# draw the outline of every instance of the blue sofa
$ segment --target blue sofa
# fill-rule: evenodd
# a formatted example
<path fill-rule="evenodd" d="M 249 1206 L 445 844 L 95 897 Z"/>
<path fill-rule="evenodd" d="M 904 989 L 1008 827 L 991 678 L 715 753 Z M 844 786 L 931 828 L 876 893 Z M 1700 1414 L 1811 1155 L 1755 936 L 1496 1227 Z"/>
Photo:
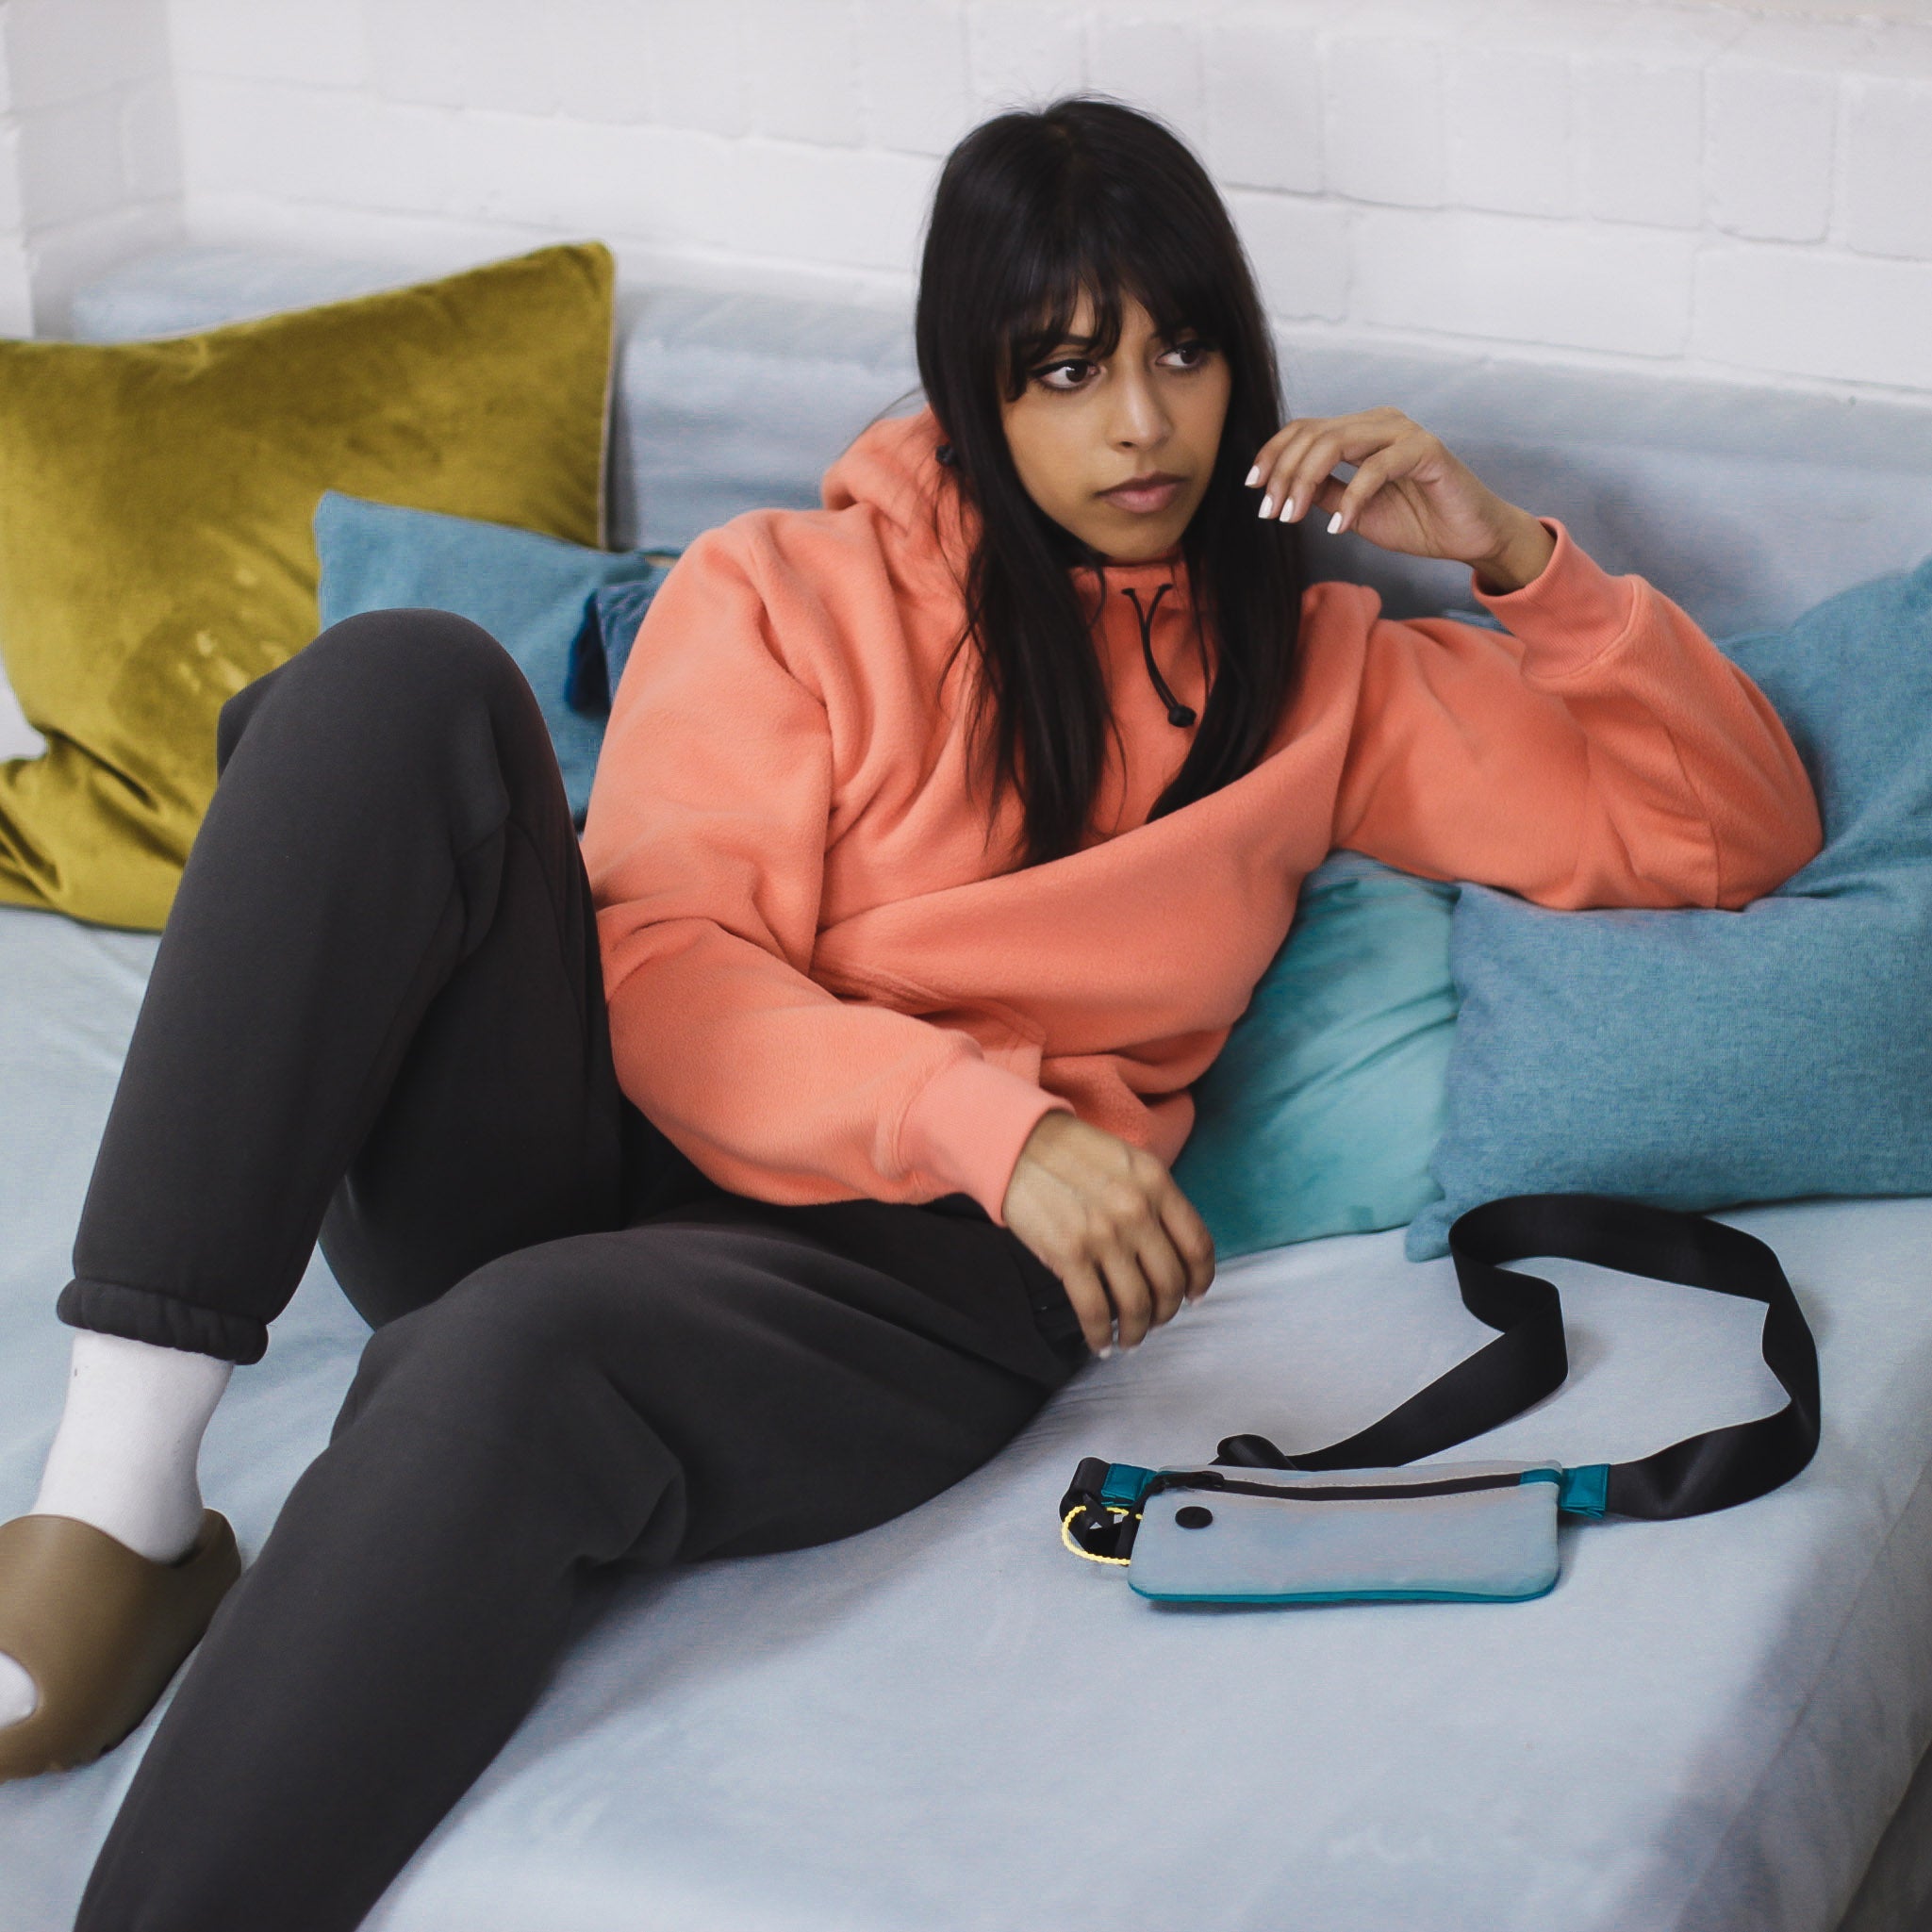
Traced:
<path fill-rule="evenodd" d="M 419 1856 L 368 1924 L 403 1932 L 1907 1932 L 1932 1906 L 1932 1198 L 1783 1203 L 1724 1214 L 1777 1249 L 1821 1342 L 1826 1433 L 1813 1466 L 1763 1502 L 1703 1520 L 1566 1528 L 1562 1582 L 1529 1605 L 1383 1605 L 1258 1612 L 1157 1610 L 1059 1547 L 1053 1505 L 1078 1456 L 1193 1461 L 1235 1428 L 1302 1445 L 1345 1435 L 1487 1336 L 1460 1307 L 1449 1262 L 1406 1263 L 1400 1230 L 1316 1241 L 1230 1264 L 1204 1306 L 1141 1351 L 1086 1369 L 1003 1457 L 925 1509 L 841 1545 L 700 1567 L 611 1591 L 525 1727 Z M 1932 413 L 1696 382 L 1596 375 L 1301 339 L 1283 345 L 1295 406 L 1312 414 L 1392 400 L 1437 430 L 1498 489 L 1567 521 L 1608 567 L 1643 570 L 1719 634 L 1788 618 L 1830 590 L 1932 553 Z M 635 289 L 625 298 L 611 540 L 670 546 L 740 507 L 813 502 L 817 473 L 850 434 L 914 387 L 901 317 L 688 289 Z M 154 941 L 20 910 L 0 915 L 0 1515 L 25 1509 L 58 1408 L 66 1344 L 51 1306 Z M 1775 1405 L 1751 1307 L 1559 1263 L 1576 1364 L 1562 1395 L 1458 1455 L 1616 1460 Z M 208 1440 L 206 1486 L 252 1551 L 326 1429 L 364 1332 L 318 1258 L 261 1365 L 239 1373 Z M 381 265 L 193 249 L 130 264 L 81 296 L 77 330 L 98 339 L 164 333 L 406 278 Z M 62 1927 L 149 1729 L 91 1769 L 0 1789 L 0 1932 Z M 1313 538 L 1336 574 L 1364 575 L 1405 612 L 1466 603 L 1463 574 Z"/>

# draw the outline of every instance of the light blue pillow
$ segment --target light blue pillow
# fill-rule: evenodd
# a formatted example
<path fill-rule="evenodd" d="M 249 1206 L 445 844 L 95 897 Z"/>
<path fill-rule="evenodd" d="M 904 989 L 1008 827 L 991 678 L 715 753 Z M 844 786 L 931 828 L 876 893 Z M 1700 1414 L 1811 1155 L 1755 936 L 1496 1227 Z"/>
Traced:
<path fill-rule="evenodd" d="M 1443 1195 L 1412 1223 L 1405 1246 L 1412 1260 L 1445 1254 L 1447 1227 L 1460 1213 L 1499 1196 L 1540 1191 L 1592 1191 L 1690 1210 L 1802 1197 L 1932 1194 L 1932 559 L 1915 570 L 1849 590 L 1803 617 L 1786 633 L 1746 636 L 1723 646 L 1779 711 L 1817 786 L 1827 841 L 1823 852 L 1775 894 L 1738 912 L 1549 912 L 1497 891 L 1465 885 L 1453 915 L 1451 960 L 1462 1005 L 1448 1067 L 1446 1122 L 1430 1168 Z"/>
<path fill-rule="evenodd" d="M 1447 950 L 1456 888 L 1398 872 L 1351 851 L 1333 853 L 1302 885 L 1293 929 L 1219 1057 L 1194 1088 L 1197 1122 L 1175 1166 L 1176 1181 L 1204 1215 L 1223 1258 L 1321 1236 L 1400 1227 L 1437 1195 L 1427 1164 L 1442 1126 L 1445 1074 L 1457 1013 Z"/>
<path fill-rule="evenodd" d="M 313 522 L 321 570 L 321 621 L 325 627 L 352 615 L 387 608 L 438 608 L 469 618 L 491 633 L 522 669 L 537 698 L 554 747 L 573 816 L 581 825 L 604 728 L 602 717 L 574 709 L 566 699 L 575 652 L 581 657 L 586 626 L 596 632 L 595 595 L 607 585 L 636 586 L 648 601 L 669 568 L 662 556 L 641 552 L 605 553 L 508 526 L 374 503 L 331 491 L 322 496 Z"/>

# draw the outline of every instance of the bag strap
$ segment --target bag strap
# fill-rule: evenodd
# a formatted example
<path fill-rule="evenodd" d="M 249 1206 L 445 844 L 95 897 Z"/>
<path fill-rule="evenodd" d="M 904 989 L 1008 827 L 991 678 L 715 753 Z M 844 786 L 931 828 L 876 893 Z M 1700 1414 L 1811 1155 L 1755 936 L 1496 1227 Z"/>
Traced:
<path fill-rule="evenodd" d="M 1504 1423 L 1560 1387 L 1568 1371 L 1560 1298 L 1552 1283 L 1501 1265 L 1521 1257 L 1551 1254 L 1764 1303 L 1761 1354 L 1789 1397 L 1782 1410 L 1756 1420 L 1692 1436 L 1638 1461 L 1569 1472 L 1563 1506 L 1582 1513 L 1660 1519 L 1696 1515 L 1755 1499 L 1790 1480 L 1812 1460 L 1821 1433 L 1816 1345 L 1775 1252 L 1759 1239 L 1702 1215 L 1583 1193 L 1507 1197 L 1467 1212 L 1453 1222 L 1448 1237 L 1462 1302 L 1499 1336 L 1364 1430 L 1326 1448 L 1290 1457 L 1261 1435 L 1233 1435 L 1220 1443 L 1216 1464 L 1301 1470 L 1395 1465 L 1447 1448 Z"/>

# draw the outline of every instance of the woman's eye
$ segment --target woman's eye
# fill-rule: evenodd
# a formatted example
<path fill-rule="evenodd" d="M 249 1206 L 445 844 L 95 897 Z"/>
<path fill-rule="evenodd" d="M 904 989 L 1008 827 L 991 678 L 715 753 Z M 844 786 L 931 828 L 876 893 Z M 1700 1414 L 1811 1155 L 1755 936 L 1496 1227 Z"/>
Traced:
<path fill-rule="evenodd" d="M 1090 378 L 1096 365 L 1089 361 L 1071 359 L 1044 367 L 1034 372 L 1034 379 L 1049 388 L 1063 390 L 1078 389 Z"/>
<path fill-rule="evenodd" d="M 1190 340 L 1174 345 L 1163 356 L 1161 361 L 1184 370 L 1192 370 L 1202 366 L 1214 353 L 1208 344 L 1199 340 Z"/>

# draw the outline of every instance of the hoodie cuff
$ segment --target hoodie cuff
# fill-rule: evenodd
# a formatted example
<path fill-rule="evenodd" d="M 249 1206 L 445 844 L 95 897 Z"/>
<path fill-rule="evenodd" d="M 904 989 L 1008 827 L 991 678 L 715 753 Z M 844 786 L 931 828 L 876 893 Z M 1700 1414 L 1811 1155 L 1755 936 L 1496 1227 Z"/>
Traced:
<path fill-rule="evenodd" d="M 965 1192 L 979 1203 L 997 1226 L 1004 1226 L 1002 1211 L 1005 1193 L 1026 1140 L 1047 1111 L 1073 1111 L 1068 1104 L 1015 1073 L 989 1063 L 974 1052 L 952 1061 L 929 1082 L 910 1105 L 900 1129 L 900 1150 L 903 1165 L 938 1182 L 942 1192 Z"/>
<path fill-rule="evenodd" d="M 1556 540 L 1554 553 L 1538 577 L 1518 590 L 1497 595 L 1483 593 L 1473 571 L 1470 585 L 1478 602 L 1527 646 L 1525 671 L 1542 681 L 1560 681 L 1585 669 L 1631 629 L 1639 603 L 1635 579 L 1611 577 L 1574 542 L 1563 524 L 1553 519 L 1539 519 Z"/>

